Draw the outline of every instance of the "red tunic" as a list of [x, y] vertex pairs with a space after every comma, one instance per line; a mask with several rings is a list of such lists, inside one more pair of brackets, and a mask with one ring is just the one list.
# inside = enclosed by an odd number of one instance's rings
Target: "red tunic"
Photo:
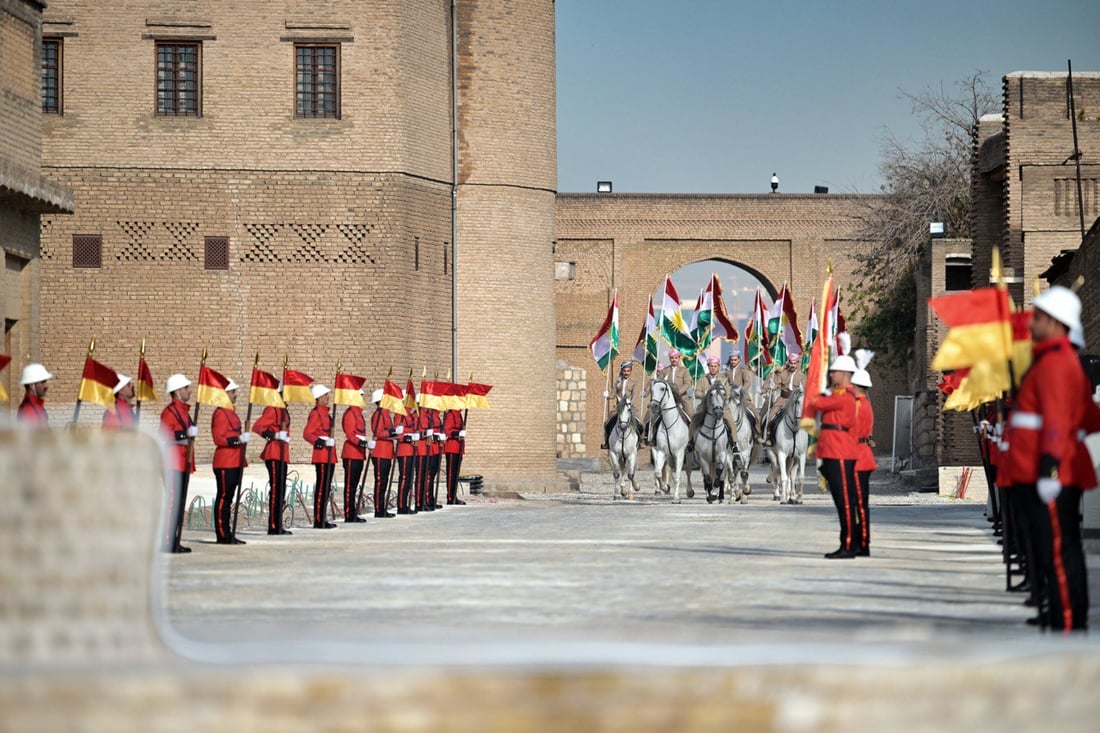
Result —
[[855, 436], [858, 442], [857, 447], [856, 472], [875, 470], [878, 466], [869, 442], [873, 433], [874, 417], [870, 400], [865, 396], [856, 396], [857, 403]]
[[245, 454], [245, 445], [240, 442], [242, 431], [242, 424], [240, 418], [233, 409], [219, 407], [214, 410], [211, 420], [211, 432], [215, 447], [212, 464], [213, 469], [229, 469], [242, 467], [247, 465]]
[[444, 454], [464, 454], [465, 441], [465, 437], [458, 434], [464, 430], [463, 420], [461, 412], [457, 410], [448, 410], [444, 416], [443, 429], [446, 436], [446, 440], [444, 444]]
[[[289, 443], [274, 438], [274, 433], [289, 431], [290, 417], [288, 409], [269, 406], [264, 409], [260, 418], [253, 423], [252, 431], [268, 440], [261, 454], [261, 459], [265, 461], [270, 460], [289, 462], [290, 458]], [[272, 437], [268, 438], [264, 433], [269, 433]]]
[[1022, 382], [1006, 427], [1007, 450], [1003, 457], [1001, 470], [1005, 471], [1008, 484], [1034, 484], [1040, 476], [1041, 463], [1044, 459], [1057, 469], [1057, 476], [1062, 485], [1088, 490], [1096, 487], [1096, 475], [1083, 441], [1084, 434], [1100, 424], [1100, 412], [1092, 400], [1092, 389], [1076, 353], [1065, 336], [1045, 340], [1035, 345], [1033, 361]]
[[428, 430], [431, 434], [426, 437], [428, 441], [428, 449], [429, 455], [438, 455], [442, 453], [442, 441], [440, 437], [443, 435], [443, 428], [439, 410], [429, 408], [423, 411], [427, 414], [428, 420]]
[[415, 442], [415, 456], [427, 456], [429, 453], [431, 438], [427, 435], [427, 431], [432, 429], [431, 422], [428, 409], [421, 409], [417, 417], [415, 430], [419, 435], [419, 440]]
[[396, 436], [393, 435], [394, 421], [392, 415], [385, 409], [378, 407], [371, 417], [371, 429], [376, 445], [371, 451], [371, 457], [382, 459], [392, 459], [395, 454], [393, 440]]
[[316, 405], [309, 415], [303, 434], [304, 439], [313, 447], [311, 462], [315, 464], [320, 463], [336, 464], [336, 452], [334, 446], [317, 448], [316, 443], [319, 438], [332, 438], [332, 419], [328, 410], [320, 405]]
[[[349, 406], [342, 417], [342, 427], [345, 437], [341, 453], [341, 458], [362, 461], [366, 459], [366, 451], [365, 447], [367, 431], [365, 418], [362, 407], [357, 406]], [[362, 439], [363, 446], [359, 446]]]
[[821, 428], [816, 447], [817, 456], [822, 459], [854, 460], [858, 457], [857, 442], [855, 435], [856, 421], [856, 402], [853, 392], [847, 387], [835, 388], [830, 395], [815, 395], [810, 398], [810, 409], [821, 414]]
[[403, 416], [395, 417], [395, 425], [400, 425], [404, 427], [404, 433], [399, 436], [396, 453], [397, 457], [413, 456], [415, 453], [414, 444], [409, 436], [417, 431], [418, 421], [418, 415], [411, 412]]
[[189, 405], [177, 398], [173, 398], [171, 402], [162, 411], [160, 421], [160, 430], [163, 438], [169, 446], [168, 452], [170, 465], [173, 470], [195, 472], [195, 467], [193, 456], [189, 466], [187, 460], [189, 443], [186, 433], [188, 429], [193, 424], [189, 410]]
[[102, 426], [104, 430], [133, 429], [137, 424], [137, 419], [134, 411], [129, 402], [116, 396], [115, 409], [105, 411], [102, 422]]
[[48, 427], [48, 415], [45, 408], [43, 400], [30, 393], [26, 393], [18, 408], [17, 418], [20, 423], [29, 427], [35, 427], [44, 428]]

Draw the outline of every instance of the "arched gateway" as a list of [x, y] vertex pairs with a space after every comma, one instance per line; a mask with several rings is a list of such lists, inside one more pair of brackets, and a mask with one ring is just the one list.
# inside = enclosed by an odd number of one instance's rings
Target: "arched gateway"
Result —
[[[833, 262], [835, 279], [843, 288], [852, 284], [856, 253], [867, 245], [856, 238], [860, 217], [873, 195], [668, 195], [646, 194], [559, 194], [557, 198], [555, 251], [556, 279], [557, 359], [575, 370], [584, 370], [586, 386], [582, 421], [575, 410], [571, 416], [581, 437], [559, 442], [559, 457], [600, 455], [603, 376], [586, 348], [605, 316], [612, 290], [619, 290], [621, 351], [629, 355], [644, 322], [647, 297], [661, 287], [664, 276], [709, 260], [733, 265], [756, 278], [773, 299], [784, 282], [788, 282], [801, 314], [807, 309], [811, 298], [819, 293], [828, 262]], [[684, 300], [697, 298], [698, 288], [679, 293]], [[728, 305], [730, 284], [723, 279]]]

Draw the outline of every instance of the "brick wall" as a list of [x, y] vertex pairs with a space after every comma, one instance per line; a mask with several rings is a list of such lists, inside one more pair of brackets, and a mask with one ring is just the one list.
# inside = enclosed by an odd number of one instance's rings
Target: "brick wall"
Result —
[[37, 171], [42, 149], [39, 50], [40, 9], [37, 4], [18, 0], [1, 0], [0, 5], [0, 48], [3, 58], [0, 68], [0, 92], [3, 96], [3, 102], [0, 106], [0, 129], [5, 132], [0, 138], [0, 169], [11, 167], [28, 171]]
[[556, 458], [569, 458], [585, 456], [588, 451], [585, 443], [587, 388], [585, 369], [568, 365], [565, 361], [557, 360], [557, 368], [558, 430], [556, 434]]

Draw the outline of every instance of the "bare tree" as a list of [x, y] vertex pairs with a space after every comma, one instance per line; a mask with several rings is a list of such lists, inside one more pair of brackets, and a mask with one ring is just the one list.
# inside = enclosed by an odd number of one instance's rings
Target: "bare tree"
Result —
[[913, 113], [921, 118], [923, 138], [918, 144], [906, 143], [889, 130], [885, 131], [880, 169], [886, 182], [880, 189], [884, 195], [869, 203], [862, 215], [858, 235], [870, 245], [860, 257], [859, 286], [851, 299], [858, 319], [857, 336], [879, 348], [885, 361], [898, 365], [908, 359], [916, 313], [914, 269], [927, 249], [930, 221], [943, 221], [951, 237], [969, 237], [970, 199], [970, 172], [974, 129], [981, 117], [997, 109], [1000, 102], [985, 82], [986, 72], [977, 71], [953, 85], [953, 91], [927, 88], [918, 93], [898, 92], [912, 102]]

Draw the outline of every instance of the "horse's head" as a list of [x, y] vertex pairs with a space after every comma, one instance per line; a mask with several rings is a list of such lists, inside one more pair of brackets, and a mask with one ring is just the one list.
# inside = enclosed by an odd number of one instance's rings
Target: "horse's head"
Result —
[[705, 409], [712, 414], [720, 416], [725, 408], [727, 397], [726, 387], [723, 381], [716, 381], [708, 390], [704, 397]]
[[802, 414], [805, 390], [803, 386], [797, 386], [792, 392], [787, 404], [787, 407], [794, 415], [798, 416]]
[[633, 405], [629, 398], [619, 395], [616, 411], [619, 425], [624, 427], [630, 424], [634, 420]]
[[650, 389], [651, 399], [649, 405], [649, 411], [653, 413], [658, 413], [670, 398], [673, 392], [667, 381], [662, 378], [656, 378], [652, 383]]

